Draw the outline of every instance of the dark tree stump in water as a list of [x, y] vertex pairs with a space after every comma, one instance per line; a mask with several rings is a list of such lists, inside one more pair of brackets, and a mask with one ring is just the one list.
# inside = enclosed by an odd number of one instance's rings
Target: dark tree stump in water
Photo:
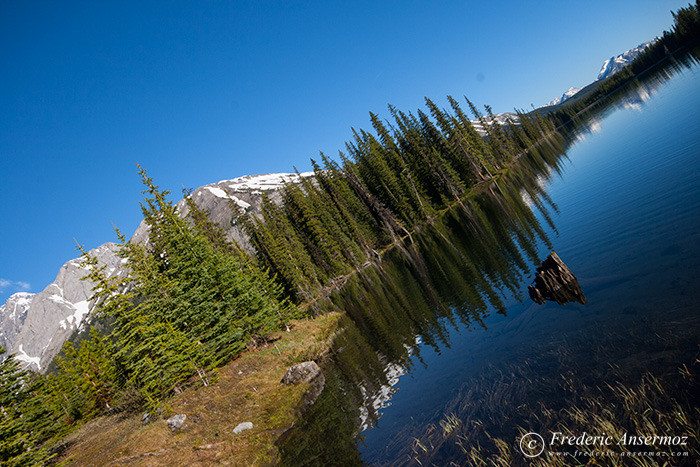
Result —
[[554, 251], [543, 261], [543, 263], [537, 270], [533, 284], [528, 287], [528, 291], [531, 298], [535, 303], [544, 304], [546, 300], [554, 301], [561, 305], [566, 303], [575, 301], [586, 305], [587, 300], [576, 278], [566, 265], [562, 261]]

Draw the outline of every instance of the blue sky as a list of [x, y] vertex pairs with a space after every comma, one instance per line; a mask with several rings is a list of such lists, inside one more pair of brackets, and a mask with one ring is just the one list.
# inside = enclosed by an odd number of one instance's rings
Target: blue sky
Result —
[[405, 111], [420, 108], [426, 95], [444, 106], [447, 93], [493, 107], [495, 112], [542, 105], [572, 86], [582, 86], [594, 80], [604, 60], [661, 34], [672, 22], [670, 11], [686, 5], [689, 1], [586, 1], [372, 2], [173, 1], [151, 2], [37, 2], [25, 0], [0, 2], [0, 214], [0, 302], [18, 290], [40, 291], [54, 279], [62, 263], [77, 256], [73, 237], [90, 249], [114, 238], [112, 223], [130, 236], [140, 222], [140, 188], [135, 163], [146, 167], [159, 185], [179, 194], [183, 187], [194, 187], [247, 174], [310, 169], [309, 159], [322, 151], [334, 156], [349, 137], [351, 127], [369, 128], [369, 110], [386, 118], [388, 102]]

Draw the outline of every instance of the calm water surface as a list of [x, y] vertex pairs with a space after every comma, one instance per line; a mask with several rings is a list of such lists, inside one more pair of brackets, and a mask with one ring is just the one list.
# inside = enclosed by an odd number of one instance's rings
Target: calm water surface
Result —
[[[552, 407], [568, 407], [591, 388], [618, 381], [634, 385], [647, 370], [660, 378], [673, 378], [682, 364], [693, 364], [700, 344], [700, 104], [700, 68], [693, 64], [646, 81], [614, 102], [593, 112], [563, 144], [565, 157], [551, 156], [556, 148], [542, 149], [541, 158], [524, 161], [522, 169], [474, 202], [414, 238], [414, 242], [395, 252], [382, 271], [365, 275], [333, 299], [333, 305], [349, 312], [345, 330], [338, 339], [326, 389], [304, 421], [281, 447], [287, 463], [388, 464], [413, 464], [417, 440], [426, 437], [450, 416], [467, 424], [479, 419], [509, 443], [517, 436], [516, 425], [537, 426], [536, 405], [545, 402]], [[526, 296], [535, 266], [553, 249], [577, 275], [589, 304], [535, 305]], [[435, 463], [463, 462], [463, 450], [448, 444], [433, 446]]]

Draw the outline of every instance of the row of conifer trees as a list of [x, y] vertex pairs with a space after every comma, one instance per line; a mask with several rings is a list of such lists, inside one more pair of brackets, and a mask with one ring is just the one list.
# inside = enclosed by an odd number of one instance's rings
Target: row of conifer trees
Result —
[[245, 216], [243, 222], [255, 248], [260, 263], [273, 273], [294, 300], [308, 300], [316, 291], [377, 256], [377, 251], [404, 236], [452, 204], [460, 202], [476, 184], [491, 177], [515, 157], [553, 130], [553, 124], [535, 114], [517, 113], [502, 126], [487, 105], [485, 116], [467, 99], [473, 117], [486, 134], [483, 138], [455, 99], [448, 96], [451, 112], [442, 109], [426, 98], [427, 107], [432, 119], [420, 109], [416, 115], [389, 107], [394, 122], [385, 124], [375, 114], [369, 113], [375, 133], [353, 130], [353, 140], [346, 144], [346, 152], [340, 152], [337, 161], [320, 154], [320, 163], [312, 159], [315, 176], [285, 186], [281, 189], [283, 202], [279, 205], [264, 197], [261, 218]]

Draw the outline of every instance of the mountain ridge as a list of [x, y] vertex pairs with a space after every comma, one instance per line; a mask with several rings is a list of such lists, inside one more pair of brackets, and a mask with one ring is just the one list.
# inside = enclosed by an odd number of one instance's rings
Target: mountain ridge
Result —
[[[631, 63], [647, 48], [658, 40], [656, 38], [643, 43], [616, 56], [613, 56], [604, 62], [595, 80], [591, 84], [605, 79], [619, 72]], [[571, 98], [584, 88], [571, 87], [560, 96], [541, 107], [548, 107], [560, 104]]]
[[[6, 354], [13, 354], [25, 367], [45, 373], [49, 364], [60, 351], [64, 343], [75, 332], [84, 329], [94, 308], [91, 290], [94, 284], [81, 278], [85, 273], [80, 256], [63, 263], [55, 280], [39, 293], [18, 292], [10, 296], [0, 308], [0, 344], [6, 348]], [[229, 202], [233, 202], [242, 210], [261, 217], [262, 195], [266, 192], [271, 200], [278, 203], [282, 198], [275, 192], [285, 184], [297, 182], [300, 178], [313, 176], [313, 172], [297, 173], [279, 173], [256, 175], [247, 175], [202, 186], [192, 191], [190, 195], [199, 208], [207, 212], [209, 219], [223, 230], [227, 240], [236, 242], [248, 251], [252, 251], [252, 246], [240, 225], [233, 223]], [[108, 278], [124, 274], [125, 261], [117, 256], [118, 244], [107, 242], [88, 252], [97, 258], [99, 266], [106, 266]], [[141, 243], [148, 241], [148, 226], [142, 221], [129, 241]], [[185, 217], [190, 211], [184, 198], [176, 204], [179, 216]]]

